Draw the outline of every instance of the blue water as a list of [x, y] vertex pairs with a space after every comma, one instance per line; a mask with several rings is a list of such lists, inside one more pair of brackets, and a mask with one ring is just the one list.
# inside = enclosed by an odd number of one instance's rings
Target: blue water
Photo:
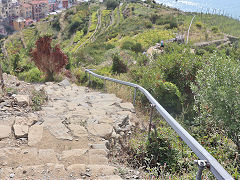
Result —
[[240, 0], [156, 0], [158, 3], [166, 5], [170, 7], [178, 8], [179, 9], [188, 12], [200, 12], [218, 14], [223, 14], [230, 17], [240, 20]]

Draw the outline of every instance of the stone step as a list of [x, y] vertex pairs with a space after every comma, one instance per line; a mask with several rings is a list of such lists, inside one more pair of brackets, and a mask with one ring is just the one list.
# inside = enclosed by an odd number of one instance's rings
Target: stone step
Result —
[[67, 171], [65, 170], [64, 165], [60, 164], [50, 163], [48, 163], [43, 165], [25, 166], [19, 166], [15, 168], [9, 167], [1, 168], [0, 171], [0, 179], [26, 179], [30, 180], [39, 179], [67, 179], [68, 175]]
[[58, 154], [53, 151], [55, 150], [51, 149], [44, 149], [30, 148], [24, 149], [18, 148], [14, 148], [8, 147], [10, 148], [4, 148], [0, 149], [0, 167], [5, 166], [12, 167], [16, 167], [20, 165], [26, 166], [37, 165], [45, 163], [57, 163], [58, 161]]
[[20, 165], [27, 166], [38, 165], [50, 163], [57, 163], [59, 162], [67, 166], [73, 164], [96, 164], [107, 165], [108, 163], [108, 153], [106, 149], [75, 149], [62, 151], [61, 153], [57, 153], [52, 149], [45, 149], [29, 148], [25, 149], [17, 148], [4, 148], [0, 149], [0, 167], [5, 166], [12, 167], [16, 167]]
[[108, 157], [107, 159], [108, 152], [104, 149], [73, 149], [71, 150], [67, 150], [62, 152], [59, 157], [59, 161], [63, 164], [65, 165], [78, 164], [92, 164], [99, 165], [97, 164], [103, 165], [107, 165], [108, 163]]
[[112, 166], [106, 165], [92, 165], [78, 164], [74, 164], [67, 167], [67, 172], [71, 174], [75, 179], [78, 178], [83, 178], [83, 179], [87, 178], [91, 179], [108, 180], [106, 179], [113, 180], [117, 180], [122, 178], [116, 174], [118, 174], [118, 172], [117, 168]]
[[19, 166], [15, 168], [9, 167], [0, 168], [0, 179], [32, 179], [30, 180], [39, 179], [60, 179], [64, 180], [83, 179], [88, 179], [109, 180], [118, 180], [122, 179], [121, 177], [117, 175], [118, 173], [117, 168], [107, 165], [94, 165], [76, 164], [65, 166], [62, 164], [52, 163], [49, 163], [45, 164], [30, 166]]

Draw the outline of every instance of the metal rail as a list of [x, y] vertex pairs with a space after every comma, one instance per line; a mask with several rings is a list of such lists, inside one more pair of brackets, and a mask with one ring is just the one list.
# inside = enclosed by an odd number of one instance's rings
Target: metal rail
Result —
[[[153, 97], [147, 90], [140, 86], [136, 84], [119, 80], [99, 75], [85, 68], [85, 72], [89, 73], [89, 77], [91, 75], [90, 74], [105, 81], [107, 81], [106, 80], [125, 85], [133, 87], [136, 89], [140, 90], [148, 99], [155, 108], [162, 116], [175, 131], [182, 139], [191, 149], [198, 157], [201, 160], [206, 161], [209, 166], [210, 170], [218, 180], [234, 180], [232, 176], [225, 170], [217, 160], [200, 145], [183, 127], [165, 110]], [[135, 98], [134, 101], [135, 103]]]

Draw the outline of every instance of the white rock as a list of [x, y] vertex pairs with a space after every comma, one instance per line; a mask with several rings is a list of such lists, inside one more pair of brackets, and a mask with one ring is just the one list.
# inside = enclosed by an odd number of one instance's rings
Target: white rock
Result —
[[43, 126], [41, 125], [36, 124], [32, 126], [31, 126], [29, 130], [28, 137], [28, 144], [29, 146], [33, 146], [40, 142], [42, 138], [43, 130]]
[[101, 123], [103, 124], [89, 124], [87, 127], [88, 132], [94, 135], [99, 136], [103, 138], [108, 139], [111, 135], [113, 131], [113, 126], [110, 126], [112, 125], [105, 123]]
[[74, 136], [81, 137], [86, 135], [87, 136], [88, 135], [87, 131], [83, 126], [72, 124], [68, 125], [69, 128], [72, 132]]
[[128, 103], [119, 103], [119, 105], [122, 109], [127, 110], [133, 112], [135, 112], [134, 107], [132, 103], [126, 102]]
[[29, 128], [27, 125], [13, 125], [13, 127], [14, 133], [17, 138], [26, 137], [27, 137]]
[[15, 97], [15, 101], [16, 100], [18, 105], [21, 106], [26, 106], [30, 105], [31, 101], [29, 95], [16, 95]]
[[4, 125], [0, 125], [0, 140], [4, 138], [6, 138], [10, 136], [11, 132], [11, 126]]
[[72, 84], [66, 79], [65, 79], [59, 83], [57, 84], [60, 86], [70, 86]]

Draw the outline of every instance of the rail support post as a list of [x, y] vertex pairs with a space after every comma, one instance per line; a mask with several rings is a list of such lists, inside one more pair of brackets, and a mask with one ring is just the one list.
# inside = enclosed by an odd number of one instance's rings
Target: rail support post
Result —
[[207, 165], [207, 161], [205, 160], [194, 160], [195, 164], [197, 164], [199, 168], [198, 167], [198, 172], [196, 178], [196, 180], [201, 180], [202, 179], [201, 176], [202, 178], [202, 173], [204, 169]]
[[91, 76], [90, 72], [89, 75], [89, 87], [92, 85]]
[[104, 92], [107, 92], [106, 87], [106, 79], [104, 79]]
[[133, 104], [133, 106], [135, 106], [136, 96], [137, 88], [135, 86], [134, 91]]
[[150, 119], [148, 133], [148, 140], [150, 140], [151, 129], [152, 125], [152, 121], [153, 111], [156, 105], [152, 104], [149, 106], [151, 106]]

